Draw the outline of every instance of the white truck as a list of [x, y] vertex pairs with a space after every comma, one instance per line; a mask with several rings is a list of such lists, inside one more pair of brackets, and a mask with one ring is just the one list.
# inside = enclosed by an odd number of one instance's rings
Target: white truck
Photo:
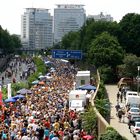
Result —
[[129, 91], [129, 89], [126, 93], [126, 99], [128, 95], [138, 96], [138, 92], [134, 91]]
[[87, 90], [71, 90], [69, 93], [69, 109], [71, 110], [75, 110], [76, 108], [76, 111], [80, 111], [83, 112], [85, 108], [86, 104], [86, 98]]
[[78, 87], [83, 85], [90, 84], [90, 71], [78, 71], [76, 75], [76, 84], [75, 85], [77, 89]]
[[136, 108], [136, 106], [139, 107], [140, 103], [140, 96], [132, 95], [127, 95], [126, 100], [126, 105], [130, 105], [131, 106], [135, 105]]

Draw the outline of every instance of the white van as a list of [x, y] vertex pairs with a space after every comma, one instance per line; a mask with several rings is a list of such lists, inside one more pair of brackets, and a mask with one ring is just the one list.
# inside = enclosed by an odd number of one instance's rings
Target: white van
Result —
[[136, 103], [139, 107], [140, 103], [140, 96], [128, 95], [126, 99], [126, 105], [131, 104], [129, 105], [134, 104], [136, 105]]
[[127, 91], [126, 94], [126, 99], [128, 95], [138, 96], [138, 92], [134, 91]]
[[74, 110], [76, 109], [76, 111], [82, 111], [83, 112], [85, 108], [86, 102], [86, 98], [87, 90], [71, 90], [69, 93], [69, 109]]
[[85, 107], [84, 109], [85, 105], [85, 104], [83, 100], [72, 100], [70, 103], [69, 109], [73, 110], [77, 109], [75, 110], [78, 111], [84, 112]]

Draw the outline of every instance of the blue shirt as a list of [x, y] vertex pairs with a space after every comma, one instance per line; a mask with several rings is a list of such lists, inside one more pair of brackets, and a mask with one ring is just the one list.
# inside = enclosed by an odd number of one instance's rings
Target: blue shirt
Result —
[[45, 129], [44, 134], [45, 136], [49, 136], [49, 129]]

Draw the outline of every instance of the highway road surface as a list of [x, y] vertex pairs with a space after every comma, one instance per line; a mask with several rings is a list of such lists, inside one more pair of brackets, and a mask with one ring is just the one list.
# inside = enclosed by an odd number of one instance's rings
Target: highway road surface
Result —
[[[120, 122], [118, 121], [118, 117], [116, 116], [116, 112], [115, 105], [117, 104], [116, 95], [118, 91], [117, 85], [106, 85], [106, 88], [108, 95], [111, 105], [111, 114], [110, 125], [116, 129], [122, 136], [124, 136], [129, 140], [135, 140], [135, 139], [132, 134], [131, 134], [127, 124], [127, 117], [124, 118], [124, 122]], [[124, 105], [124, 102], [121, 104]]]

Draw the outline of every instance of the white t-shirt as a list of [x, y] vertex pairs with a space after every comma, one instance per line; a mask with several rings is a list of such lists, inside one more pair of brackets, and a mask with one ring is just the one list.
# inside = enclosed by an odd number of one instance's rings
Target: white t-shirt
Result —
[[59, 138], [57, 137], [53, 137], [52, 140], [59, 140]]
[[73, 140], [79, 140], [79, 136], [77, 135], [73, 135]]

